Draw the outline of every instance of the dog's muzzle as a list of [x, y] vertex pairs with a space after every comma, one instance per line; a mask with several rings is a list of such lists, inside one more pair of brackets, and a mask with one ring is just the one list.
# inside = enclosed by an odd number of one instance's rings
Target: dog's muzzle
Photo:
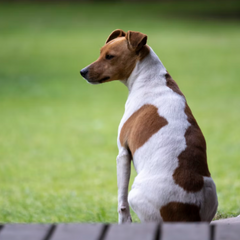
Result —
[[89, 68], [85, 68], [81, 70], [80, 73], [81, 74], [83, 78], [87, 79], [88, 69]]

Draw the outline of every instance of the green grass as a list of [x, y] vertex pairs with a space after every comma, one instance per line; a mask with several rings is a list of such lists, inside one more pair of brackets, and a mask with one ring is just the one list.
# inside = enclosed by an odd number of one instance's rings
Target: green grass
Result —
[[[87, 84], [80, 76], [79, 71], [98, 57], [100, 49], [110, 32], [117, 28], [128, 30], [142, 31], [148, 35], [148, 42], [158, 55], [172, 76], [177, 81], [202, 129], [208, 143], [208, 162], [212, 176], [216, 182], [219, 200], [219, 208], [217, 218], [240, 215], [240, 183], [239, 179], [240, 159], [239, 145], [240, 141], [240, 81], [240, 47], [240, 22], [226, 19], [218, 20], [198, 17], [194, 19], [181, 16], [175, 17], [175, 12], [193, 13], [213, 11], [217, 14], [225, 10], [229, 12], [237, 10], [235, 5], [219, 4], [207, 8], [203, 5], [176, 5], [170, 4], [129, 5], [123, 4], [35, 5], [0, 5], [0, 222], [117, 222], [117, 190], [115, 161], [117, 154], [116, 140], [117, 136], [117, 128], [124, 110], [124, 104], [127, 97], [127, 90], [121, 83], [116, 82], [95, 86]], [[136, 174], [133, 170], [131, 182]], [[137, 221], [135, 214], [132, 218]]]

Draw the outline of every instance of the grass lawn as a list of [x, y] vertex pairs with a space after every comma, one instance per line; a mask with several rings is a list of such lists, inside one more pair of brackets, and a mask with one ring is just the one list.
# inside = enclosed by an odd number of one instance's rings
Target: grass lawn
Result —
[[[211, 5], [194, 7], [190, 5], [170, 4], [128, 5], [124, 4], [34, 5], [0, 5], [0, 222], [117, 222], [117, 214], [116, 147], [117, 128], [124, 110], [124, 106], [128, 90], [118, 81], [95, 86], [88, 84], [80, 77], [79, 71], [98, 57], [100, 49], [110, 32], [117, 28], [140, 31], [148, 35], [148, 42], [158, 55], [185, 95], [192, 110], [207, 140], [209, 168], [217, 186], [219, 205], [217, 218], [240, 215], [240, 123], [240, 21], [223, 19], [219, 20], [198, 17], [198, 9], [207, 14], [210, 8], [217, 14], [223, 10], [230, 11], [236, 6], [217, 4], [217, 8]], [[192, 14], [196, 14], [195, 18], [176, 17], [174, 11], [178, 9]], [[133, 169], [131, 183], [136, 175]], [[132, 214], [134, 221], [138, 221], [136, 215]]]

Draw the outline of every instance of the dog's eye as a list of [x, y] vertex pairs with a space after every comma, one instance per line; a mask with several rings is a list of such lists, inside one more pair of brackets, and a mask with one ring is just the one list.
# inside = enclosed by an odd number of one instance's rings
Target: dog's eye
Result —
[[107, 54], [105, 58], [108, 60], [112, 59], [114, 56], [113, 55], [109, 55]]

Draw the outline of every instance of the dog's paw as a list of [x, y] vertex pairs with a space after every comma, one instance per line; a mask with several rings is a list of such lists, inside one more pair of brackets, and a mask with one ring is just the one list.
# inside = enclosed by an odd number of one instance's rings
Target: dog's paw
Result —
[[118, 224], [127, 223], [131, 223], [132, 221], [131, 215], [130, 214], [129, 207], [123, 206], [121, 206], [118, 211], [119, 217], [118, 222], [120, 223]]

